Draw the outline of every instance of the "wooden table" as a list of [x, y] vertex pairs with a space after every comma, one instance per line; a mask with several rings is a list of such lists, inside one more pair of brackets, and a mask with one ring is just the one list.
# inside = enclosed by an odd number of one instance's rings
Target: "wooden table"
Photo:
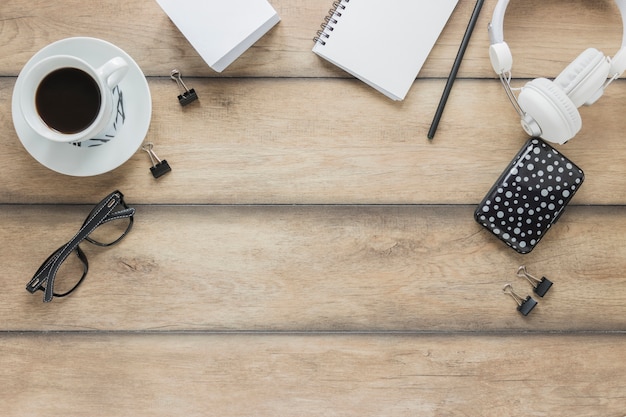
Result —
[[[7, 416], [48, 415], [79, 416], [353, 416], [623, 416], [626, 411], [626, 117], [626, 82], [617, 80], [594, 106], [581, 109], [583, 128], [576, 138], [559, 149], [586, 171], [586, 181], [562, 217], [530, 255], [519, 255], [488, 234], [472, 218], [474, 208], [527, 138], [489, 63], [487, 27], [496, 0], [486, 2], [434, 141], [427, 141], [426, 134], [474, 4], [461, 0], [404, 102], [394, 102], [311, 53], [312, 39], [330, 5], [330, 0], [270, 0], [283, 20], [220, 75], [211, 71], [153, 0], [90, 2], [82, 0], [3, 0], [0, 7], [0, 121], [5, 128], [0, 141], [0, 235], [2, 240], [0, 286], [0, 414]], [[60, 175], [37, 163], [20, 144], [11, 119], [11, 96], [19, 70], [36, 51], [57, 39], [89, 35], [110, 41], [129, 53], [147, 75], [154, 112], [147, 137], [174, 171], [156, 182], [149, 173], [149, 157], [140, 151], [114, 171], [89, 178]], [[515, 86], [538, 76], [553, 78], [588, 45], [613, 55], [620, 47], [622, 26], [616, 6], [610, 0], [512, 1], [505, 22], [506, 39], [513, 49]], [[90, 261], [90, 274], [75, 294], [43, 305], [41, 294], [31, 295], [23, 288], [45, 257], [72, 236], [94, 203], [118, 188], [137, 211], [134, 229], [123, 243], [108, 249], [84, 246]], [[534, 274], [549, 277], [556, 285], [526, 319], [517, 313], [514, 301], [501, 292], [508, 281], [526, 296], [532, 288], [514, 274], [522, 263]], [[201, 100], [183, 109], [177, 102], [178, 88], [168, 76], [177, 67]]]

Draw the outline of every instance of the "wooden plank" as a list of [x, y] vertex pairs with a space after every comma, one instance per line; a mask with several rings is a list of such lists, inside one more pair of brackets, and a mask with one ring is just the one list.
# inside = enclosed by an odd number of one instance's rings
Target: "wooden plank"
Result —
[[[0, 256], [4, 270], [0, 277], [3, 299], [0, 310], [3, 321], [1, 330], [24, 331], [70, 330], [147, 330], [400, 331], [626, 331], [626, 305], [624, 298], [626, 259], [624, 207], [570, 207], [530, 255], [518, 255], [472, 221], [472, 206], [391, 206], [369, 207], [335, 206], [292, 207], [286, 206], [139, 206], [133, 231], [119, 246], [105, 249], [82, 244], [90, 262], [90, 274], [75, 295], [43, 305], [41, 293], [31, 295], [23, 288], [46, 257], [71, 237], [90, 208], [78, 206], [3, 206], [0, 239], [7, 243]], [[546, 275], [556, 285], [527, 319], [518, 314], [515, 302], [501, 291], [510, 281], [521, 295], [531, 294], [531, 285], [514, 275], [523, 263], [536, 276]]]
[[[0, 147], [0, 200], [11, 203], [56, 202], [90, 202], [111, 188], [121, 188], [138, 202], [155, 203], [189, 203], [380, 204], [415, 203], [477, 204], [527, 138], [497, 81], [458, 80], [436, 137], [431, 143], [426, 137], [444, 81], [417, 81], [411, 96], [401, 103], [393, 103], [362, 83], [348, 80], [229, 80], [190, 79], [189, 83], [199, 92], [200, 102], [183, 109], [178, 105], [176, 85], [170, 79], [150, 78], [154, 106], [153, 117], [147, 139], [154, 142], [156, 153], [170, 162], [174, 172], [156, 182], [149, 173], [150, 161], [144, 152], [138, 151], [125, 165], [107, 174], [85, 178], [76, 178], [55, 173], [36, 162], [22, 147], [13, 128], [7, 130]], [[577, 137], [559, 149], [580, 166], [588, 177], [574, 201], [581, 204], [625, 204], [626, 195], [614, 191], [626, 188], [626, 167], [623, 163], [625, 120], [617, 103], [626, 100], [626, 83], [619, 81], [594, 106], [582, 109], [583, 129]], [[12, 127], [10, 104], [14, 78], [0, 80], [0, 124]]]
[[[220, 76], [208, 67], [153, 0], [106, 3], [94, 13], [90, 4], [80, 0], [64, 0], [61, 7], [58, 1], [41, 0], [26, 2], [19, 0], [4, 0], [0, 6], [0, 37], [4, 41], [0, 47], [0, 75], [16, 75], [27, 60], [42, 47], [61, 38], [76, 36], [89, 36], [103, 38], [121, 47], [134, 57], [149, 75], [167, 75], [172, 68], [178, 67], [190, 75]], [[613, 2], [602, 0], [576, 0], [565, 3], [561, 0], [534, 0], [510, 4], [505, 23], [506, 39], [510, 44], [515, 57], [514, 74], [519, 77], [555, 76], [582, 51], [580, 44], [595, 47], [612, 56], [619, 49], [622, 31], [620, 15]], [[312, 39], [333, 1], [327, 0], [270, 0], [283, 20], [225, 71], [222, 76], [349, 77], [345, 73], [311, 53]], [[473, 2], [460, 2], [421, 72], [419, 77], [447, 77], [473, 7]], [[460, 71], [460, 77], [495, 77], [487, 58], [489, 41], [486, 29], [497, 1], [491, 0], [485, 4]], [[381, 12], [382, 19], [386, 13], [384, 8]]]
[[626, 387], [626, 355], [624, 335], [540, 335], [536, 336], [408, 335], [229, 335], [181, 334], [175, 335], [9, 334], [0, 336], [0, 382], [3, 386], [0, 395], [4, 416], [45, 415], [84, 416], [207, 416], [320, 416], [496, 416], [546, 415], [553, 416], [590, 415], [623, 416]]

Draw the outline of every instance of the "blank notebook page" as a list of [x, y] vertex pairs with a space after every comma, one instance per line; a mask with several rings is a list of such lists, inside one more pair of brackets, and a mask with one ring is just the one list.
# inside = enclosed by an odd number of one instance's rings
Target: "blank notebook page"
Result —
[[335, 23], [331, 22], [324, 32], [328, 37], [322, 35], [312, 51], [370, 85], [394, 100], [403, 100], [434, 45], [459, 0], [349, 0], [344, 0], [340, 3], [346, 7], [336, 9], [342, 16], [334, 15]]

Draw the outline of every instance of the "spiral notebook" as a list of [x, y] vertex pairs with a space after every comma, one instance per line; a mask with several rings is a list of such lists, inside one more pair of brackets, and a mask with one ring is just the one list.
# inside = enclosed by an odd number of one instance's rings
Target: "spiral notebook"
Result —
[[336, 0], [315, 39], [316, 43], [313, 52], [358, 78], [394, 100], [403, 100], [408, 92], [459, 0]]
[[267, 0], [156, 0], [160, 6], [209, 66], [218, 72], [222, 71], [280, 21], [280, 17]]

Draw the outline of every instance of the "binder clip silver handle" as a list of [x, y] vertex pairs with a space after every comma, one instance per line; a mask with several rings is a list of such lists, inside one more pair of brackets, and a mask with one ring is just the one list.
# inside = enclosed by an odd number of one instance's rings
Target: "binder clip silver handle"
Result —
[[549, 279], [544, 276], [540, 279], [528, 273], [526, 266], [523, 265], [519, 267], [517, 272], [517, 276], [521, 278], [526, 278], [533, 287], [533, 291], [542, 298], [546, 294], [553, 284]]
[[146, 151], [150, 158], [152, 165], [150, 169], [152, 174], [155, 179], [160, 177], [171, 171], [171, 168], [166, 160], [161, 160], [156, 154], [153, 150], [154, 146], [152, 142], [148, 142], [142, 146], [142, 150]]
[[516, 293], [513, 289], [512, 284], [506, 284], [503, 288], [504, 294], [510, 295], [515, 301], [518, 305], [517, 310], [524, 316], [526, 316], [536, 307], [537, 303], [530, 295], [524, 298]]
[[180, 71], [176, 69], [173, 69], [170, 76], [178, 85], [181, 93], [178, 97], [179, 102], [181, 106], [185, 106], [189, 104], [198, 99], [198, 97], [194, 89], [189, 89], [185, 84], [182, 79]]

